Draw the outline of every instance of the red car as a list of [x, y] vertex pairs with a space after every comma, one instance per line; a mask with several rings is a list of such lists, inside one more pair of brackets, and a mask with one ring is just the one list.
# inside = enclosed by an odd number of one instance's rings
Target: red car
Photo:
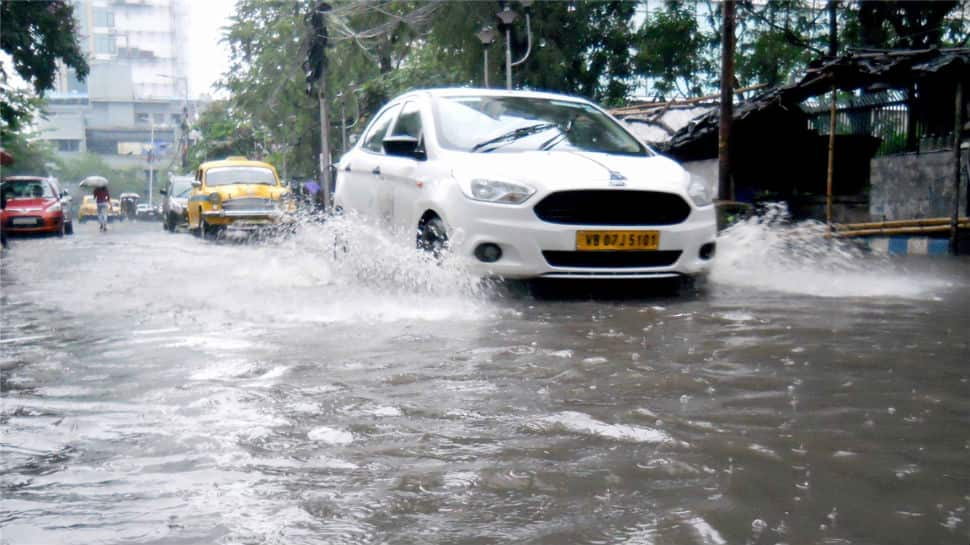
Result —
[[46, 233], [59, 235], [73, 234], [73, 224], [71, 216], [69, 194], [61, 189], [56, 179], [36, 176], [12, 176], [4, 178], [0, 184], [0, 196], [2, 196], [3, 206], [0, 221], [5, 234], [39, 234]]

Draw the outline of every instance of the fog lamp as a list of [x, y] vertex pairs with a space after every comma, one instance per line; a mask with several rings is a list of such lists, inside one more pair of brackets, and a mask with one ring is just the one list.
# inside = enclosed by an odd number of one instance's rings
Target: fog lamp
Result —
[[492, 263], [498, 261], [502, 256], [502, 251], [500, 247], [493, 243], [484, 243], [477, 246], [474, 251], [476, 258], [485, 263]]
[[708, 260], [712, 258], [715, 254], [716, 250], [716, 244], [712, 241], [701, 246], [699, 253], [699, 257], [704, 260]]

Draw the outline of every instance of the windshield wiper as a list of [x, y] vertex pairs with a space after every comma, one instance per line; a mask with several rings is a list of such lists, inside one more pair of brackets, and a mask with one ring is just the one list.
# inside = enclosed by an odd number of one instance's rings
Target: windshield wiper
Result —
[[506, 143], [512, 142], [533, 134], [539, 133], [552, 128], [558, 128], [558, 125], [554, 123], [537, 123], [537, 124], [521, 127], [477, 144], [470, 149], [475, 152], [493, 144]]
[[561, 129], [559, 133], [551, 138], [542, 143], [539, 147], [539, 150], [544, 151], [551, 149], [563, 141], [574, 126], [574, 120], [570, 119], [565, 128]]

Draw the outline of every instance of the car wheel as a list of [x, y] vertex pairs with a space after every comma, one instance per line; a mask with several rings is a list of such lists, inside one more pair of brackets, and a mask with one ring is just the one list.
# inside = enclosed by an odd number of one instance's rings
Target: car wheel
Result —
[[201, 238], [211, 240], [217, 238], [218, 230], [218, 226], [214, 226], [209, 224], [205, 221], [204, 217], [200, 217], [200, 224]]
[[429, 252], [435, 257], [439, 259], [447, 247], [448, 239], [446, 229], [442, 220], [437, 215], [432, 215], [424, 218], [419, 224], [417, 231], [417, 249]]
[[65, 227], [65, 233], [68, 235], [73, 235], [74, 233], [73, 225], [73, 221], [67, 221]]
[[56, 235], [59, 237], [63, 237], [65, 236], [66, 228], [66, 222], [62, 219], [61, 223], [57, 231], [56, 230]]
[[200, 237], [202, 236], [202, 211], [200, 207], [199, 212], [199, 218], [198, 222], [197, 227], [193, 228], [190, 225], [189, 229], [191, 233], [195, 236]]

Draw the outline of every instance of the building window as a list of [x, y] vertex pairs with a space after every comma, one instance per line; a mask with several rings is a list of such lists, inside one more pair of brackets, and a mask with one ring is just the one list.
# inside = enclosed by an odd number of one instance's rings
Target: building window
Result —
[[67, 72], [67, 91], [70, 93], [83, 94], [87, 94], [88, 90], [87, 83], [86, 81], [80, 81], [77, 77], [76, 71], [71, 67]]
[[146, 124], [150, 122], [150, 114], [146, 113], [136, 113], [135, 119], [137, 124], [138, 123], [144, 123]]
[[154, 117], [155, 124], [164, 124], [165, 120], [165, 114], [163, 113], [156, 113], [155, 112]]
[[65, 152], [75, 152], [79, 151], [80, 147], [80, 140], [55, 140], [54, 142], [56, 143], [58, 151]]
[[115, 36], [105, 35], [95, 35], [95, 53], [100, 54], [114, 54], [117, 52], [115, 40]]
[[99, 8], [95, 7], [93, 12], [94, 18], [94, 27], [114, 27], [114, 15], [111, 10], [104, 8]]
[[177, 126], [181, 123], [181, 119], [182, 119], [180, 114], [172, 114], [171, 116], [171, 120], [172, 124]]

